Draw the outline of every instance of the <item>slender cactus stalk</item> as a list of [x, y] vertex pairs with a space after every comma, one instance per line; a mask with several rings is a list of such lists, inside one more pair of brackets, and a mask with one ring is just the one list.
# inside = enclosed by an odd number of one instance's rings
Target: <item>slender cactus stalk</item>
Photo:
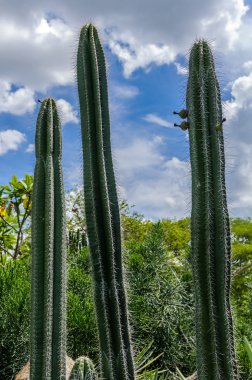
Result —
[[99, 336], [102, 370], [104, 378], [110, 380], [135, 379], [131, 348], [128, 317], [122, 263], [121, 234], [119, 208], [112, 159], [110, 137], [110, 128], [105, 59], [96, 29], [92, 24], [88, 24], [82, 28], [80, 35], [77, 60], [77, 76], [79, 97], [83, 146], [84, 170], [84, 190], [87, 231], [93, 271], [94, 287], [94, 295]]
[[191, 221], [193, 272], [195, 287], [196, 311], [197, 364], [198, 380], [230, 380], [238, 378], [234, 352], [233, 330], [230, 303], [230, 257], [231, 251], [229, 218], [227, 206], [225, 180], [225, 167], [224, 146], [222, 125], [223, 121], [220, 91], [215, 71], [214, 62], [211, 50], [206, 41], [200, 39], [192, 47], [189, 63], [189, 74], [187, 90], [187, 102], [191, 165], [192, 173], [192, 212]]
[[87, 357], [82, 356], [84, 357], [79, 357], [75, 362], [70, 375], [69, 380], [97, 380], [97, 375], [93, 362]]
[[42, 102], [37, 121], [35, 145], [36, 145], [36, 163], [34, 177], [33, 204], [32, 213], [32, 235], [31, 304], [30, 375], [30, 380], [64, 380], [66, 376], [66, 244], [64, 191], [61, 161], [61, 127], [54, 99], [48, 98]]

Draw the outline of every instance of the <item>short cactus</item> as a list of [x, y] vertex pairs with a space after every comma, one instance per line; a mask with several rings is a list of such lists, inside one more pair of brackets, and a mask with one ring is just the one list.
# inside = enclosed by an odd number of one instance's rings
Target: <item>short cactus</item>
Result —
[[87, 357], [86, 358], [85, 356], [77, 358], [73, 367], [70, 375], [69, 380], [96, 380], [98, 379], [96, 371], [93, 362]]
[[104, 379], [111, 380], [135, 379], [131, 347], [124, 280], [122, 265], [121, 234], [119, 208], [111, 154], [110, 129], [105, 58], [96, 29], [92, 24], [87, 24], [80, 32], [77, 60], [77, 77], [80, 107], [84, 165], [84, 194], [87, 232], [93, 272], [94, 288], [94, 295], [99, 337], [102, 374]]
[[42, 102], [37, 121], [35, 145], [36, 149], [36, 163], [34, 177], [33, 204], [32, 213], [32, 255], [31, 278], [31, 327], [30, 350], [30, 380], [64, 380], [66, 376], [66, 243], [64, 189], [61, 162], [61, 132], [60, 121], [54, 99], [48, 98]]
[[188, 112], [191, 169], [192, 173], [192, 194], [191, 237], [193, 272], [195, 287], [196, 309], [197, 370], [199, 380], [232, 380], [238, 378], [234, 350], [233, 331], [230, 304], [230, 254], [231, 249], [229, 219], [226, 197], [225, 178], [225, 165], [223, 131], [219, 126], [223, 123], [221, 100], [219, 86], [216, 76], [212, 53], [207, 41], [199, 40], [193, 45], [190, 55], [186, 103]]

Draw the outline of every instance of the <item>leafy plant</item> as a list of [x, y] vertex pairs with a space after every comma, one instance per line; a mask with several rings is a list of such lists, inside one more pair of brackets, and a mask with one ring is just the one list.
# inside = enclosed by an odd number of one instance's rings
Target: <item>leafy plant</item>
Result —
[[152, 351], [155, 357], [162, 353], [164, 354], [158, 359], [156, 364], [162, 369], [167, 368], [175, 371], [176, 365], [187, 372], [192, 372], [194, 368], [193, 362], [194, 352], [193, 319], [192, 278], [189, 264], [185, 257], [176, 255], [168, 250], [164, 240], [164, 235], [162, 222], [153, 223], [148, 235], [144, 241], [139, 243], [135, 242], [126, 242], [127, 249], [126, 254], [128, 284], [130, 284], [128, 291], [129, 297], [129, 309], [131, 314], [135, 343], [138, 348], [147, 346], [150, 337], [153, 341]]
[[28, 360], [29, 354], [29, 322], [30, 300], [29, 296], [30, 292], [29, 269], [30, 271], [30, 255], [18, 256], [16, 260], [11, 259], [7, 260], [4, 264], [0, 264], [0, 358], [0, 379], [5, 379], [12, 380], [24, 363]]
[[33, 183], [33, 177], [25, 173], [24, 179], [18, 180], [17, 176], [12, 176], [12, 178], [8, 185], [1, 185], [0, 188], [0, 261], [3, 263], [5, 259], [13, 258], [14, 259], [24, 254], [28, 254], [30, 250], [30, 225], [31, 203], [31, 199]]
[[252, 347], [250, 343], [246, 337], [244, 337], [244, 341], [247, 354], [250, 361], [251, 366], [252, 368]]

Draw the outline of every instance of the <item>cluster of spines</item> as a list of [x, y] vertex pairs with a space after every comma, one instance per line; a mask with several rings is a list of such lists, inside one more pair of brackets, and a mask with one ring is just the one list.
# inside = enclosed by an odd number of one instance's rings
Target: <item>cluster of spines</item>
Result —
[[66, 376], [66, 258], [66, 235], [64, 190], [61, 160], [62, 151], [61, 142], [61, 127], [55, 101], [48, 97], [41, 104], [40, 110], [37, 121], [35, 142], [36, 156], [36, 163], [34, 177], [33, 204], [32, 213], [32, 254], [31, 277], [31, 323], [30, 346], [30, 380], [37, 380], [64, 380]]
[[105, 379], [114, 380], [135, 379], [130, 337], [127, 307], [122, 262], [121, 239], [120, 218], [116, 187], [111, 152], [110, 131], [106, 71], [104, 54], [96, 30], [92, 24], [86, 24], [80, 32], [77, 60], [77, 77], [80, 107], [81, 123], [83, 146], [84, 172], [84, 194], [87, 231], [93, 271], [94, 287], [94, 296], [99, 337], [102, 373]]
[[230, 231], [226, 196], [224, 147], [222, 125], [225, 120], [222, 116], [222, 109], [219, 85], [216, 77], [213, 56], [207, 41], [199, 40], [193, 46], [190, 54], [189, 67], [189, 75], [187, 89], [187, 105], [189, 129], [190, 155], [192, 174], [192, 207], [191, 224], [193, 271], [196, 299], [196, 327], [197, 349], [197, 368], [199, 380], [230, 380], [238, 378], [234, 354], [233, 330], [230, 303]]
[[84, 356], [77, 359], [76, 360], [71, 372], [69, 379], [70, 380], [97, 380], [97, 374], [93, 363], [92, 360], [87, 357]]

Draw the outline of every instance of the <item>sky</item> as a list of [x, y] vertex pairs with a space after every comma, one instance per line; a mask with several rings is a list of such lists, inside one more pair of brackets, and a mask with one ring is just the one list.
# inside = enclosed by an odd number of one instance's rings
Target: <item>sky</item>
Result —
[[119, 197], [125, 200], [146, 218], [156, 220], [165, 218], [177, 219], [189, 216], [191, 211], [191, 183], [188, 133], [172, 125], [179, 120], [172, 112], [185, 107], [185, 94], [189, 51], [196, 38], [206, 38], [213, 48], [217, 73], [221, 86], [224, 114], [227, 120], [224, 125], [226, 160], [226, 179], [229, 211], [231, 217], [252, 217], [252, 18], [251, 1], [235, 0], [155, 0], [130, 0], [123, 2], [116, 0], [99, 1], [61, 0], [35, 2], [31, 0], [0, 1], [0, 184], [8, 184], [13, 174], [22, 179], [25, 173], [33, 174], [35, 162], [34, 147], [35, 129], [40, 100], [50, 96], [56, 99], [62, 122], [63, 138], [63, 163], [65, 187], [69, 190], [82, 185], [82, 167], [81, 138], [76, 80], [76, 54], [80, 27], [91, 21], [98, 29], [106, 56], [109, 93], [112, 147]]

